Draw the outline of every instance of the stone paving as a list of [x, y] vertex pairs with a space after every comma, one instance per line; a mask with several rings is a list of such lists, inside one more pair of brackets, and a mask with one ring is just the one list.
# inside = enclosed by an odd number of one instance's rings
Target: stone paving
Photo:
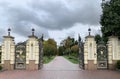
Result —
[[8, 71], [0, 72], [0, 79], [120, 79], [120, 72], [117, 71], [103, 70], [90, 71], [84, 70], [79, 69], [78, 65], [74, 64], [71, 63], [62, 57], [56, 57], [51, 63], [47, 64], [45, 64], [43, 69], [42, 70], [32, 71], [24, 70], [20, 70]]

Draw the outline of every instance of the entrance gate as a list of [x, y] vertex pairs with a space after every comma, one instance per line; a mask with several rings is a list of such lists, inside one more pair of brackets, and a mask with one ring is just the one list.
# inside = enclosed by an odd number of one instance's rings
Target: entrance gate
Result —
[[15, 52], [15, 69], [25, 69], [26, 67], [26, 44], [24, 43], [19, 43], [16, 45]]
[[1, 64], [1, 59], [2, 53], [0, 49], [0, 51], [0, 62]]
[[38, 66], [40, 70], [43, 66], [43, 46], [42, 41], [39, 41], [39, 66]]
[[97, 68], [100, 69], [107, 69], [108, 67], [108, 57], [107, 46], [103, 43], [105, 42], [100, 42], [97, 46]]
[[79, 44], [78, 42], [79, 48], [79, 67], [82, 69], [84, 69], [84, 44], [81, 40], [81, 37], [79, 35]]

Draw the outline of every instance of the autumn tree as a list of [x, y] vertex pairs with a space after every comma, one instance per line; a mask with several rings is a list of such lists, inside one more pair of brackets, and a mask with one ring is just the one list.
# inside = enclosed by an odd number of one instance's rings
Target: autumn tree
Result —
[[78, 55], [79, 50], [79, 46], [77, 45], [75, 45], [71, 47], [72, 54], [74, 55]]
[[46, 41], [44, 41], [44, 48], [43, 46], [44, 55], [49, 56], [56, 55], [57, 53], [57, 45], [54, 39], [49, 39]]
[[[73, 53], [77, 53], [78, 51], [78, 41], [73, 38], [72, 38], [68, 36], [68, 37], [61, 42], [62, 46], [60, 46], [60, 49], [63, 49], [62, 54], [67, 55], [71, 55]], [[60, 51], [59, 53], [61, 53]]]

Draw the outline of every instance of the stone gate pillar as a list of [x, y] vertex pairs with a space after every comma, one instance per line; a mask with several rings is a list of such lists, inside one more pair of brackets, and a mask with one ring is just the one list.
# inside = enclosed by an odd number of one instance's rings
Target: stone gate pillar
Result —
[[115, 69], [117, 60], [120, 60], [120, 40], [119, 42], [118, 37], [114, 36], [110, 36], [112, 37], [109, 37], [108, 44], [108, 63], [109, 69]]
[[39, 44], [38, 39], [34, 34], [34, 29], [32, 29], [32, 34], [33, 35], [29, 36], [29, 38], [26, 45], [26, 69], [29, 70], [38, 70], [39, 66], [38, 68], [39, 62]]
[[[94, 36], [91, 36], [89, 31], [89, 35], [90, 36], [87, 36], [85, 41], [84, 48], [84, 60], [85, 70], [96, 70], [97, 68], [97, 59], [96, 46], [96, 42], [94, 38]], [[91, 30], [89, 29], [90, 32]]]
[[14, 37], [10, 36], [10, 33], [11, 29], [8, 29], [8, 36], [4, 36], [2, 47], [2, 54], [1, 63], [4, 69], [13, 70], [14, 69], [15, 57], [15, 48]]

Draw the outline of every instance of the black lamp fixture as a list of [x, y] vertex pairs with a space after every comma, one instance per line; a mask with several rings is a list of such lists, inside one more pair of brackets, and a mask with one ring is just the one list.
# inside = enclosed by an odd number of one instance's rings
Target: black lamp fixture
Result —
[[32, 29], [32, 36], [34, 36], [34, 33], [35, 29], [33, 27]]
[[90, 37], [91, 34], [91, 28], [88, 29], [89, 35]]
[[8, 36], [10, 36], [11, 29], [9, 27], [8, 30]]

